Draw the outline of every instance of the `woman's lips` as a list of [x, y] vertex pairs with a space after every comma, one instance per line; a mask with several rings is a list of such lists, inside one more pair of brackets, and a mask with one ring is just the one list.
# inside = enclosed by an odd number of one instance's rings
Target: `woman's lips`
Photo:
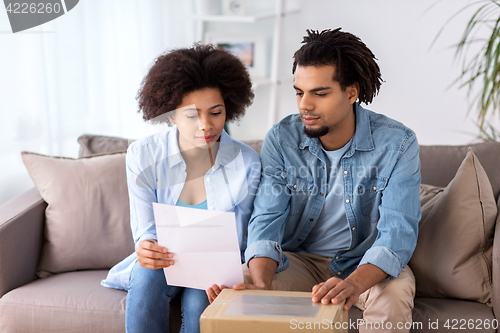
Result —
[[208, 136], [198, 136], [197, 139], [204, 142], [208, 142], [212, 141], [215, 137], [215, 135], [212, 135]]

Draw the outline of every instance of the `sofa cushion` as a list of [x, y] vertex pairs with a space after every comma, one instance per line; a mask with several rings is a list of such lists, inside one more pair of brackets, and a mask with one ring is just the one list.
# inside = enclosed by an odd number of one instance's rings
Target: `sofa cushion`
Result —
[[463, 332], [479, 332], [484, 333], [488, 332], [495, 333], [498, 326], [498, 322], [493, 313], [492, 307], [472, 301], [448, 299], [424, 298], [416, 298], [414, 303], [415, 305], [412, 312], [414, 323], [421, 323], [421, 326], [414, 326], [412, 332], [425, 333], [423, 332], [436, 333], [447, 333], [460, 331]]
[[442, 145], [420, 146], [421, 172], [423, 184], [446, 187], [453, 177], [467, 154], [469, 147], [471, 147], [487, 174], [494, 192], [495, 198], [498, 198], [500, 191], [500, 174], [497, 169], [500, 164], [500, 142], [483, 142], [470, 145]]
[[[496, 333], [496, 327], [498, 327], [498, 322], [495, 318], [492, 308], [484, 304], [472, 301], [430, 298], [416, 298], [414, 301], [414, 307], [412, 311], [412, 318], [413, 320], [411, 332], [426, 333], [449, 333], [455, 331], [460, 331], [465, 332], [476, 331], [476, 329], [470, 329], [470, 327], [477, 328], [477, 331], [483, 333]], [[354, 306], [348, 311], [349, 323], [356, 323], [363, 318], [363, 312]], [[349, 330], [349, 333], [359, 332], [352, 325]]]
[[411, 260], [410, 265], [416, 277], [416, 297], [454, 298], [477, 301], [482, 303], [491, 304], [492, 293], [491, 276], [492, 250], [493, 237], [497, 208], [491, 186], [485, 171], [470, 148], [468, 154], [458, 170], [456, 175], [445, 189], [426, 185], [421, 185], [422, 218], [419, 225], [419, 235], [416, 248]]
[[108, 274], [106, 270], [74, 272], [53, 275], [45, 279], [39, 279], [19, 288], [15, 289], [4, 295], [0, 300], [0, 332], [7, 333], [13, 332], [34, 333], [75, 332], [112, 332], [121, 333], [125, 332], [125, 314], [126, 292], [102, 287], [99, 282]]
[[129, 223], [129, 208], [125, 166], [125, 153], [120, 153], [77, 159], [53, 157], [22, 151], [22, 158], [35, 185], [43, 199], [48, 203], [44, 236], [44, 243], [38, 269], [43, 277], [44, 272], [54, 273], [86, 269], [108, 269], [134, 251], [134, 245]]
[[79, 157], [87, 157], [101, 154], [105, 154], [118, 152], [122, 152], [126, 151], [129, 145], [133, 140], [124, 139], [124, 138], [96, 135], [84, 134], [77, 139], [80, 145]]

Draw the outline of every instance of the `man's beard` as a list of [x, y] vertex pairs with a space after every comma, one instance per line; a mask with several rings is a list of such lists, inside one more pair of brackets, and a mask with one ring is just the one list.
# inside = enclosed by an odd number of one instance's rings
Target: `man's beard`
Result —
[[329, 133], [330, 128], [326, 126], [321, 126], [323, 127], [312, 129], [314, 128], [307, 128], [305, 125], [304, 128], [304, 134], [311, 138], [317, 138], [321, 137]]

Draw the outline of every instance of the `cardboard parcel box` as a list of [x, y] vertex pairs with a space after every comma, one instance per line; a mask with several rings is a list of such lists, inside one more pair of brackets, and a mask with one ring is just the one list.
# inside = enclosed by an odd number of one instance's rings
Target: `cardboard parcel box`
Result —
[[251, 290], [235, 291], [231, 289], [224, 289], [212, 304], [206, 308], [200, 319], [201, 333], [251, 333], [259, 333], [270, 332], [274, 333], [287, 332], [294, 332], [304, 330], [308, 332], [347, 332], [347, 312], [342, 310], [342, 305], [324, 305], [312, 302], [310, 292], [294, 292]]

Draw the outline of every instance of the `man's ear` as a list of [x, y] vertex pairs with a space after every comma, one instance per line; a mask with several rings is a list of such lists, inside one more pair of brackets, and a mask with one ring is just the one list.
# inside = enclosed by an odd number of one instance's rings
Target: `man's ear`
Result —
[[357, 100], [359, 96], [359, 93], [360, 87], [358, 82], [355, 82], [347, 88], [347, 89], [349, 93], [349, 100], [350, 104], [354, 104]]

